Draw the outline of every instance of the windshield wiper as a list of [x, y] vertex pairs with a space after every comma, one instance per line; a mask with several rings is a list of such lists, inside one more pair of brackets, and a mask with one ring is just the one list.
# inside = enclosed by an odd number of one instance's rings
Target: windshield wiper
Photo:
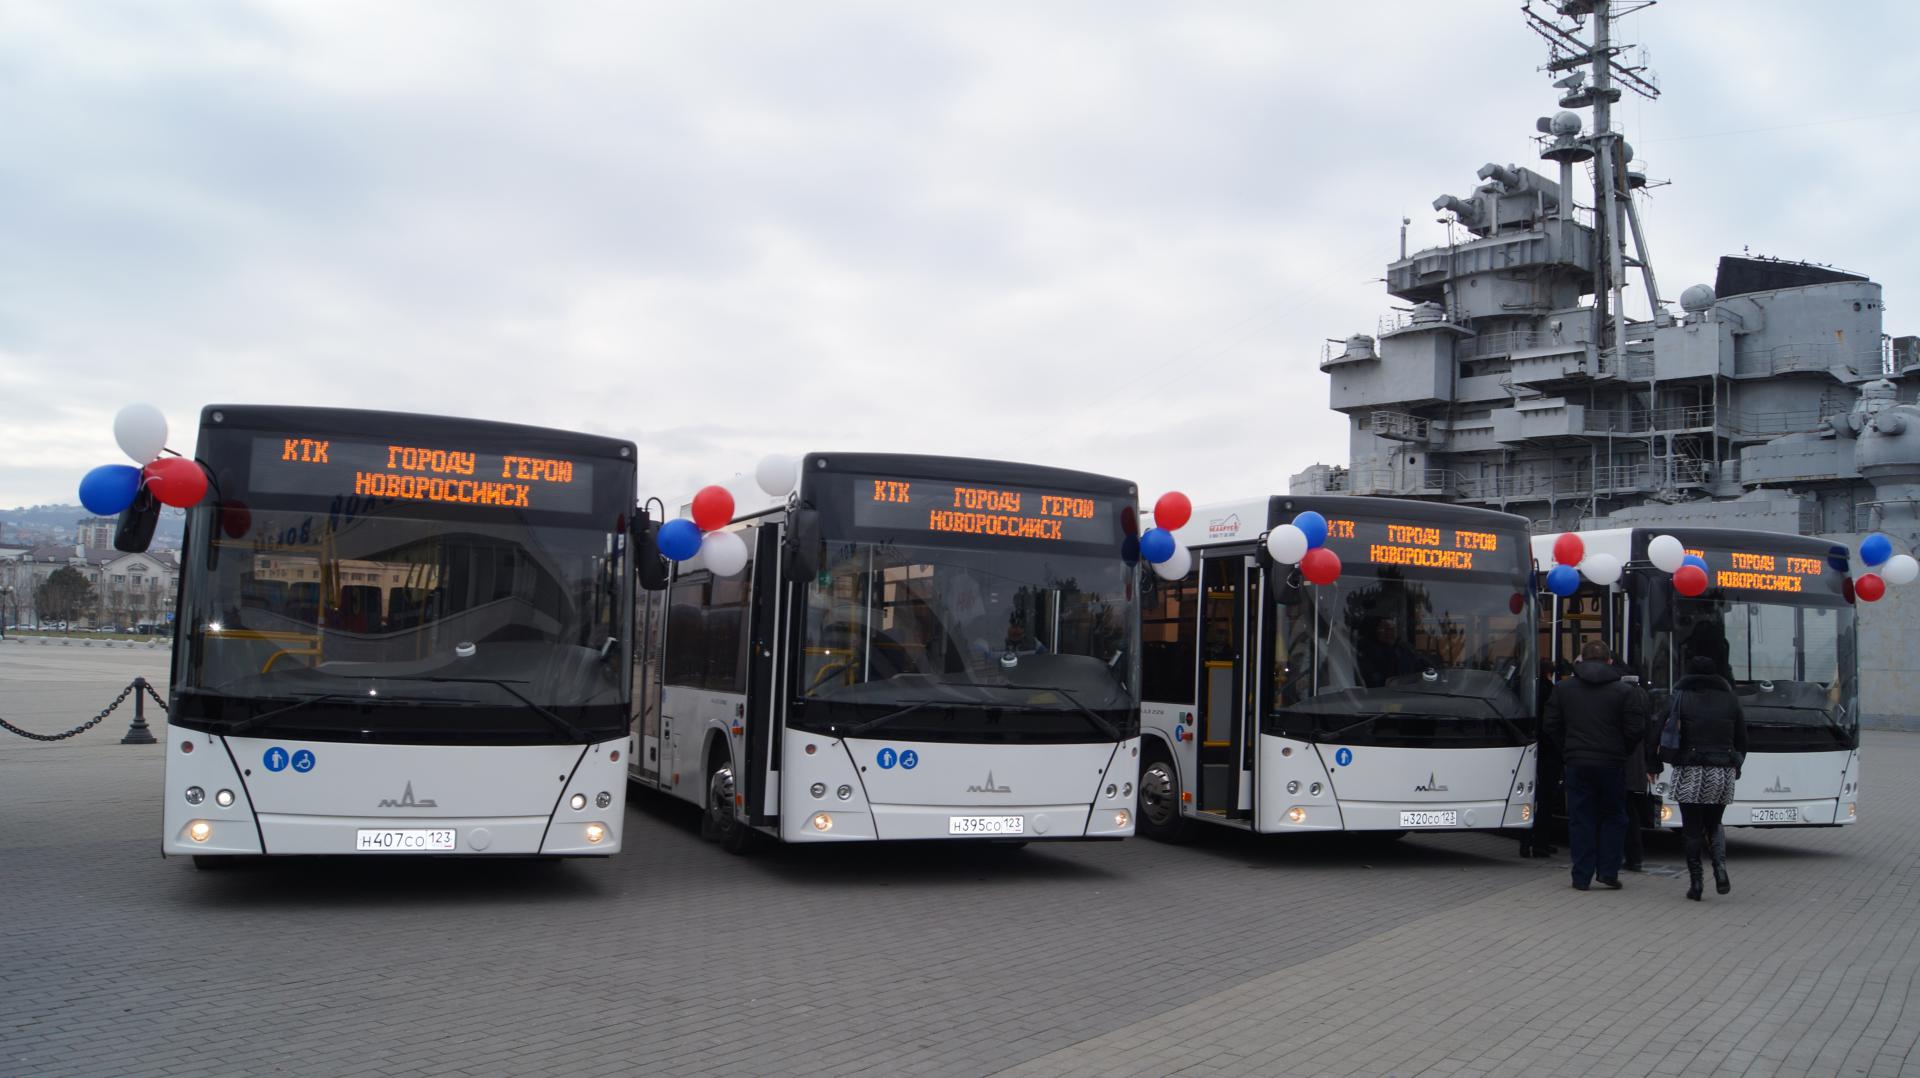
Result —
[[463, 678], [423, 675], [340, 675], [359, 680], [390, 680], [435, 683], [481, 683], [494, 685], [504, 690], [517, 700], [578, 743], [585, 743], [590, 740], [586, 732], [564, 718], [532, 700], [512, 687], [512, 683], [502, 679], [486, 678]]
[[353, 699], [357, 698], [348, 694], [328, 693], [311, 696], [266, 712], [261, 713], [233, 723], [227, 727], [224, 736], [242, 736], [274, 717], [330, 700]]
[[1107, 720], [1082, 702], [1067, 689], [1047, 686], [1043, 687], [1020, 686], [1033, 691], [1054, 692], [1068, 700], [1098, 731], [1112, 740], [1118, 741], [1122, 739], [1120, 731]]
[[1001, 705], [970, 701], [955, 700], [929, 699], [911, 702], [906, 706], [849, 728], [843, 736], [848, 737], [856, 737], [930, 706], [938, 705], [979, 710], [999, 710]]

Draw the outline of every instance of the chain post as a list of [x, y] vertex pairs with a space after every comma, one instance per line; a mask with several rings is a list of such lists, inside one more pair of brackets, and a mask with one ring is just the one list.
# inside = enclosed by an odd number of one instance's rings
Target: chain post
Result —
[[146, 721], [144, 712], [145, 698], [149, 690], [145, 677], [136, 677], [132, 684], [133, 691], [134, 717], [126, 734], [119, 742], [124, 745], [149, 745], [157, 743]]

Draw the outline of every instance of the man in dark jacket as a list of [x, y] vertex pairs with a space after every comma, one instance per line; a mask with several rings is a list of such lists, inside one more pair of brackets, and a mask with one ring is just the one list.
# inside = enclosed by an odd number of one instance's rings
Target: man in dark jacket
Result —
[[1605, 887], [1619, 890], [1626, 818], [1625, 771], [1630, 753], [1637, 754], [1647, 725], [1646, 697], [1636, 687], [1621, 680], [1607, 645], [1594, 639], [1584, 644], [1572, 677], [1558, 682], [1549, 700], [1543, 724], [1544, 738], [1558, 747], [1565, 766], [1565, 784], [1573, 887], [1585, 891], [1596, 878]]

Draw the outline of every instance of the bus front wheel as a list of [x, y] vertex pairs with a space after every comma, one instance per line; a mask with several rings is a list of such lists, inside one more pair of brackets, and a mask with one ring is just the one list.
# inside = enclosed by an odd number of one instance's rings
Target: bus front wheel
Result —
[[703, 837], [717, 843], [729, 852], [738, 854], [746, 851], [752, 835], [750, 828], [739, 821], [735, 813], [737, 789], [732, 766], [726, 758], [719, 758], [708, 777], [705, 812], [702, 817], [701, 832]]
[[1181, 842], [1187, 838], [1191, 822], [1181, 814], [1181, 788], [1177, 768], [1165, 755], [1157, 754], [1148, 758], [1140, 771], [1137, 807], [1137, 827], [1140, 834], [1165, 842]]

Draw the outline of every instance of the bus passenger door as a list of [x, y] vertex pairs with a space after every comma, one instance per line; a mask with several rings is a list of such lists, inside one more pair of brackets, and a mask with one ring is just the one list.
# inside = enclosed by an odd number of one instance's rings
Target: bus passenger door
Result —
[[661, 707], [661, 661], [666, 593], [640, 590], [636, 628], [639, 639], [634, 651], [636, 667], [634, 682], [636, 751], [629, 752], [629, 773], [643, 782], [657, 786], [660, 778], [660, 762], [663, 749]]
[[775, 671], [779, 631], [777, 601], [781, 591], [781, 529], [767, 524], [752, 529], [753, 547], [748, 617], [748, 645], [745, 713], [744, 758], [738, 779], [749, 823], [755, 826], [772, 826], [778, 823], [777, 757], [779, 740], [775, 727], [779, 718]]
[[1244, 688], [1248, 668], [1245, 611], [1249, 559], [1241, 552], [1201, 557], [1200, 662], [1197, 809], [1202, 813], [1225, 819], [1246, 819], [1251, 807], [1245, 760]]

